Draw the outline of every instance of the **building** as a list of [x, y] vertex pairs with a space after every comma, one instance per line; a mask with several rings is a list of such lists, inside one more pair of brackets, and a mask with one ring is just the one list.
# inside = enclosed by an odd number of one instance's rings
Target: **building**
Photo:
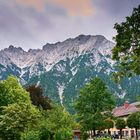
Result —
[[73, 140], [80, 140], [80, 130], [73, 130]]
[[[117, 117], [122, 118], [125, 120], [127, 120], [128, 116], [133, 113], [138, 112], [140, 111], [140, 102], [137, 102], [129, 104], [129, 103], [130, 102], [126, 101], [123, 106], [121, 106], [114, 108], [112, 112], [113, 116]], [[135, 129], [133, 129], [126, 127], [125, 130], [124, 128], [122, 133], [124, 137], [135, 137]], [[110, 128], [111, 134], [112, 135], [120, 134], [119, 133], [119, 129], [118, 131], [115, 127], [111, 129]]]

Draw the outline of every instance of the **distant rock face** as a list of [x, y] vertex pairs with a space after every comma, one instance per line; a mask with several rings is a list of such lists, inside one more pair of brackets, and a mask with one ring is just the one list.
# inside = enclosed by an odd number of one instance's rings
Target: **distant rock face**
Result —
[[121, 82], [119, 86], [113, 83], [111, 75], [115, 70], [115, 64], [111, 58], [111, 51], [114, 45], [111, 41], [109, 41], [104, 37], [100, 35], [93, 36], [89, 35], [80, 35], [77, 37], [68, 39], [63, 42], [59, 42], [54, 44], [48, 44], [44, 45], [42, 49], [31, 49], [27, 52], [21, 48], [17, 48], [12, 45], [5, 49], [0, 51], [0, 79], [6, 79], [10, 75], [14, 75], [18, 77], [23, 85], [28, 86], [26, 85], [36, 84], [40, 83], [45, 91], [45, 94], [54, 100], [63, 104], [70, 110], [73, 102], [77, 97], [81, 88], [88, 82], [89, 82], [91, 78], [98, 76], [105, 80], [109, 88], [112, 92], [118, 99], [119, 103], [123, 99], [131, 100], [130, 102], [135, 100], [136, 95], [140, 93], [140, 88], [139, 84], [140, 82], [140, 77], [134, 77], [131, 79], [125, 79]]

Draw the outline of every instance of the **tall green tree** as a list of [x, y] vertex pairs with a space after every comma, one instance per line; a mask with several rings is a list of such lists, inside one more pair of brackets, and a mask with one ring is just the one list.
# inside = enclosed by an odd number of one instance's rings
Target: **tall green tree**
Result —
[[122, 140], [122, 130], [126, 127], [126, 123], [124, 119], [118, 118], [116, 121], [116, 125], [115, 123], [116, 128], [120, 130], [120, 137]]
[[119, 61], [119, 71], [117, 75], [119, 75], [119, 77], [127, 76], [131, 76], [134, 74], [140, 74], [140, 6], [139, 4], [138, 8], [134, 8], [134, 9], [131, 16], [127, 17], [126, 16], [126, 21], [121, 23], [121, 24], [116, 23], [114, 27], [117, 30], [117, 34], [114, 38], [116, 42], [116, 45], [113, 50], [113, 59]]
[[127, 122], [127, 124], [129, 128], [135, 128], [136, 136], [137, 139], [138, 135], [138, 129], [140, 129], [140, 112], [137, 112], [132, 114], [128, 117]]
[[85, 130], [93, 130], [95, 136], [95, 130], [102, 127], [103, 121], [105, 119], [105, 115], [103, 112], [107, 111], [111, 111], [115, 104], [114, 99], [112, 95], [108, 89], [104, 81], [103, 82], [100, 78], [96, 78], [92, 80], [91, 81], [91, 82], [84, 87], [80, 92], [79, 98], [77, 100], [75, 104], [75, 107], [77, 111], [81, 125]]
[[109, 118], [105, 120], [105, 128], [108, 129], [108, 133], [110, 136], [110, 129], [114, 127], [114, 121], [111, 119]]
[[31, 125], [32, 127], [36, 125], [40, 117], [40, 112], [32, 104], [29, 95], [29, 93], [24, 90], [18, 81], [15, 77], [11, 76], [6, 80], [1, 81], [0, 84], [0, 137], [2, 137], [5, 139], [12, 139], [10, 140], [16, 139], [20, 140], [21, 135], [26, 129], [30, 129]]

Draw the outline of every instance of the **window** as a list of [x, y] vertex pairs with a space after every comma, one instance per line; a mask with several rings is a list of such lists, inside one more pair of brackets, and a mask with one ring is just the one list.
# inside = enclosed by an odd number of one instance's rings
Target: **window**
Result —
[[122, 131], [122, 136], [124, 136], [124, 131]]
[[128, 136], [128, 131], [125, 131], [125, 136]]
[[136, 136], [134, 134], [134, 130], [131, 130], [131, 137], [132, 137]]

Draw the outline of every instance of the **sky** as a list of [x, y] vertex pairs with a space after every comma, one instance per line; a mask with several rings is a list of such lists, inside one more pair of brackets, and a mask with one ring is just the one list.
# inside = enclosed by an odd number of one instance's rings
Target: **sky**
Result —
[[120, 23], [125, 20], [125, 16], [130, 16], [134, 7], [138, 7], [140, 0], [0, 0], [0, 49], [6, 48], [10, 45], [13, 45], [17, 47], [22, 47], [24, 50], [41, 48], [47, 43], [54, 43], [59, 41], [63, 41], [68, 38], [73, 38], [81, 34], [90, 35], [104, 35], [107, 39], [112, 40], [112, 37], [115, 36], [116, 32], [113, 28], [116, 22]]

